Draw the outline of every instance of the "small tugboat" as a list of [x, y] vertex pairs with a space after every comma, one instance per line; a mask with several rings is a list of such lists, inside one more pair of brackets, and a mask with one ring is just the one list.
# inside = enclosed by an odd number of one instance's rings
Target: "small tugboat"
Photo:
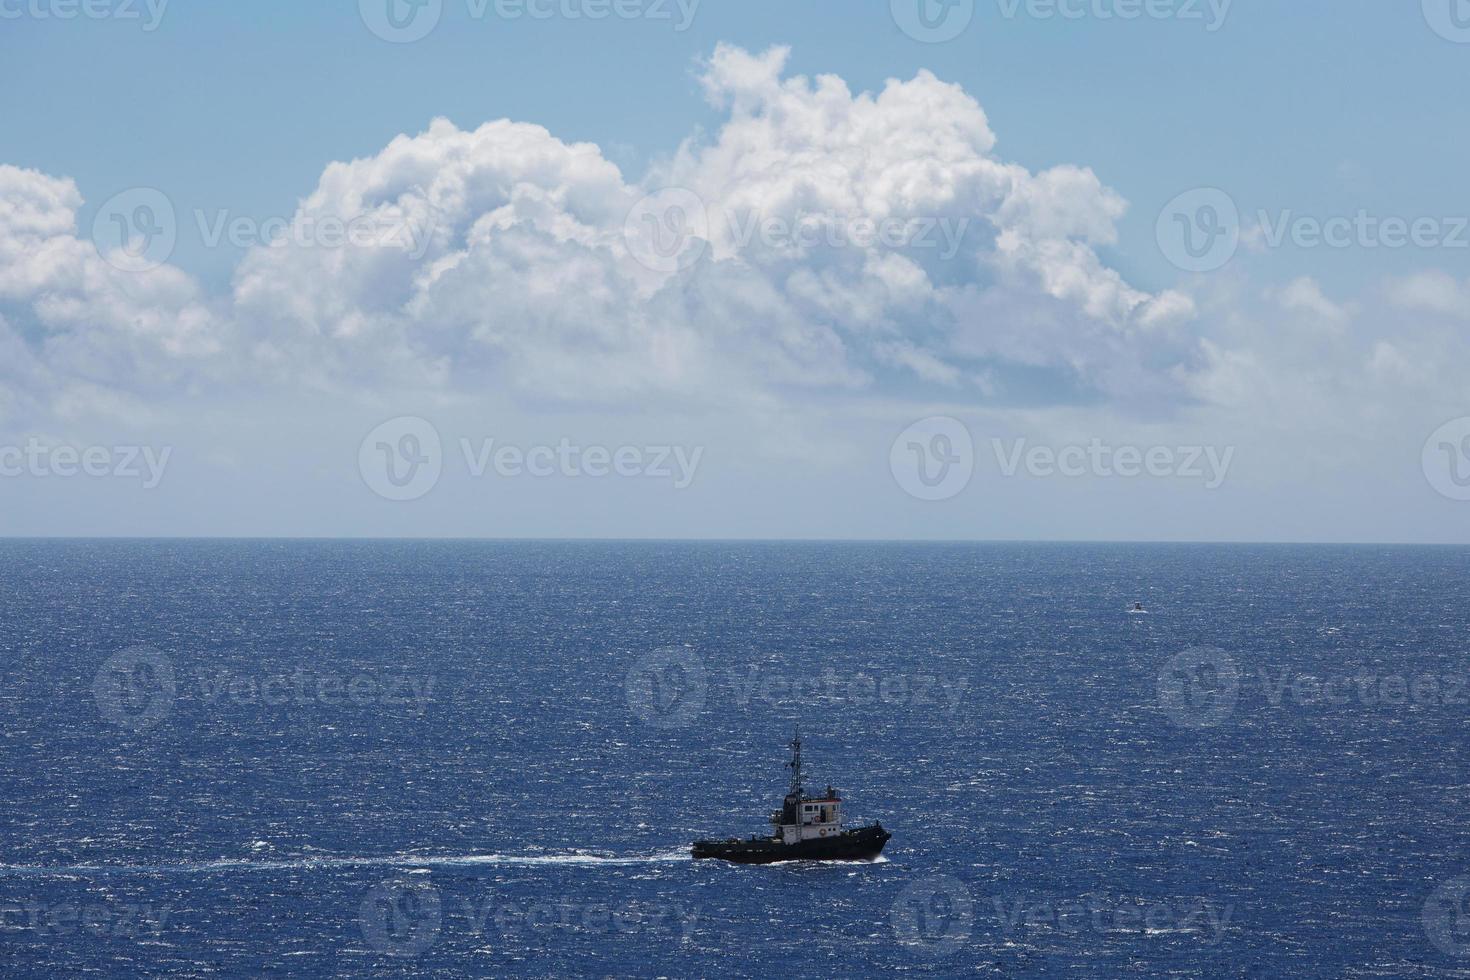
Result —
[[798, 731], [790, 744], [794, 756], [786, 766], [792, 770], [790, 789], [783, 801], [782, 809], [771, 814], [770, 821], [776, 829], [774, 835], [759, 838], [697, 841], [691, 846], [694, 859], [716, 859], [745, 864], [765, 864], [795, 860], [834, 861], [871, 860], [877, 858], [891, 836], [880, 824], [847, 830], [842, 827], [842, 799], [830, 784], [821, 796], [808, 795], [803, 791], [802, 774], [801, 739]]

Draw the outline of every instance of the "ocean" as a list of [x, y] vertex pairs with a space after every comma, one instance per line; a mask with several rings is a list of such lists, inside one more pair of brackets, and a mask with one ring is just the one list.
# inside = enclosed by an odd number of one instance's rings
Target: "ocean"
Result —
[[[7, 976], [865, 976], [1302, 977], [1470, 975], [1470, 652], [1470, 550], [1454, 548], [1159, 545], [565, 542], [65, 541], [0, 541], [0, 972]], [[741, 867], [687, 858], [692, 839], [761, 833], [786, 788], [787, 743], [799, 725], [811, 784], [840, 790], [852, 822], [879, 820], [894, 836], [879, 862]]]

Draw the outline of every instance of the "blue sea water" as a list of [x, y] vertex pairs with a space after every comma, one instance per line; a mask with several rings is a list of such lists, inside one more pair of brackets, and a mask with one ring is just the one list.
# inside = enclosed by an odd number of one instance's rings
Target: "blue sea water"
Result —
[[[1470, 550], [1419, 548], [956, 544], [0, 541], [0, 973], [7, 977], [112, 975], [771, 976], [1470, 976], [1470, 733]], [[880, 863], [738, 867], [686, 858], [691, 839], [757, 833], [785, 790], [786, 740], [799, 722], [812, 780], [838, 786], [854, 820], [879, 819], [895, 835]]]

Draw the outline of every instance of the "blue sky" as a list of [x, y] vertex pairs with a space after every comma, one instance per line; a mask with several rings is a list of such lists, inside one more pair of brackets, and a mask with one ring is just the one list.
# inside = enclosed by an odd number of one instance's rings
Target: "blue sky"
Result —
[[[60, 19], [66, 0], [0, 0], [1, 165], [12, 165], [11, 196], [31, 195], [75, 219], [75, 237], [46, 225], [55, 253], [22, 236], [9, 261], [38, 263], [0, 286], [0, 315], [25, 353], [1, 379], [0, 443], [170, 445], [175, 476], [145, 496], [109, 481], [0, 480], [15, 504], [0, 522], [1, 533], [351, 534], [1150, 538], [1470, 541], [1465, 512], [1424, 470], [1459, 431], [1424, 442], [1440, 424], [1470, 414], [1458, 368], [1470, 319], [1470, 248], [1457, 244], [1470, 145], [1464, 105], [1470, 46], [1435, 31], [1436, 1], [1155, 0], [1171, 17], [1110, 18], [1130, 0], [1063, 0], [1078, 16], [1053, 15], [1044, 1], [976, 0], [968, 28], [939, 44], [906, 35], [889, 3], [630, 0], [640, 17], [472, 17], [470, 0], [443, 0], [443, 16], [425, 39], [393, 44], [372, 33], [362, 12], [389, 1], [166, 3], [154, 30], [145, 0], [93, 0], [108, 17]], [[422, 203], [450, 235], [405, 276], [473, 266], [453, 292], [364, 299], [362, 276], [405, 287], [409, 279], [283, 260], [201, 234], [197, 215], [299, 220], [313, 191], [350, 203], [323, 175], [332, 161], [369, 161], [347, 183], [397, 193], [428, 178], [386, 148], [404, 134], [432, 168], [473, 155], [467, 186], [517, 173], [581, 222], [617, 227], [627, 201], [675, 182], [787, 215], [791, 188], [741, 185], [738, 165], [806, 138], [798, 127], [753, 139], [741, 129], [741, 99], [768, 99], [762, 76], [840, 76], [853, 97], [899, 80], [921, 108], [886, 108], [874, 139], [915, 141], [957, 119], [961, 174], [933, 216], [985, 228], [975, 254], [858, 273], [851, 253], [755, 254], [717, 243], [696, 277], [654, 280], [630, 265], [587, 294], [615, 306], [552, 310], [589, 280], [559, 277], [591, 239], [559, 258], [516, 237], [541, 219], [526, 211], [476, 246], [473, 227], [503, 201]], [[677, 497], [599, 480], [502, 480], [492, 509], [464, 472], [459, 438], [705, 447], [703, 478]], [[1235, 447], [1230, 479], [1205, 492], [1177, 474], [1151, 481], [1100, 474], [997, 476], [1014, 438], [1045, 446]], [[177, 242], [162, 269], [100, 287], [87, 257], [41, 262], [37, 255], [82, 253], [103, 203], [135, 187], [161, 190], [177, 212]], [[431, 502], [385, 502], [355, 471], [358, 440], [381, 421], [430, 417], [447, 447]], [[959, 418], [973, 435], [976, 478], [1002, 481], [936, 502], [915, 501], [887, 458], [893, 437], [924, 418]], [[1171, 262], [1157, 229], [1165, 205], [1198, 187], [1223, 189], [1242, 216], [1243, 241], [1227, 266], [1195, 275]], [[1257, 214], [1285, 217], [1431, 220], [1438, 236], [1429, 247], [1263, 245]], [[498, 130], [470, 146], [460, 137], [502, 118], [544, 127], [559, 145], [587, 143], [622, 176], [538, 173], [544, 154], [497, 167]], [[964, 210], [982, 164], [1017, 168], [997, 212]], [[890, 168], [923, 167], [922, 151], [875, 145], [864, 151]], [[892, 190], [876, 163], [844, 199], [873, 202]], [[883, 291], [882, 312], [837, 309], [869, 287]], [[804, 112], [824, 103], [811, 92], [755, 112]], [[472, 308], [504, 297], [509, 275], [516, 298], [477, 320]], [[715, 342], [766, 318], [770, 335]], [[926, 281], [925, 308], [905, 292], [915, 268]], [[295, 488], [285, 509], [261, 504], [283, 485]], [[627, 320], [604, 336], [580, 317]], [[790, 48], [779, 67], [753, 60], [777, 46]], [[745, 54], [712, 71], [719, 45]], [[841, 281], [835, 293], [813, 300], [813, 283]], [[652, 340], [678, 309], [674, 339]], [[969, 119], [964, 99], [984, 107], [984, 125]], [[269, 437], [241, 421], [273, 419]], [[419, 137], [440, 117], [453, 129]], [[859, 120], [861, 98], [840, 109]]]
[[[694, 63], [722, 40], [753, 49], [789, 43], [794, 72], [839, 74], [862, 90], [925, 68], [966, 87], [987, 109], [1006, 157], [1034, 168], [1082, 160], [1133, 204], [1122, 224], [1118, 263], [1148, 285], [1164, 285], [1172, 272], [1153, 248], [1153, 216], [1175, 192], [1209, 184], [1227, 189], [1246, 207], [1333, 214], [1365, 207], [1391, 214], [1435, 213], [1462, 199], [1470, 139], [1461, 97], [1470, 78], [1470, 54], [1432, 33], [1414, 4], [1365, 0], [1235, 1], [1217, 32], [1196, 21], [1005, 18], [1000, 0], [980, 0], [970, 29], [950, 43], [922, 44], [901, 34], [884, 3], [702, 1], [688, 31], [655, 21], [472, 20], [465, 0], [450, 0], [438, 29], [419, 43], [391, 45], [368, 33], [350, 2], [209, 4], [172, 1], [152, 34], [135, 21], [11, 20], [0, 34], [6, 124], [0, 131], [0, 160], [76, 178], [94, 206], [122, 188], [151, 184], [185, 201], [252, 214], [277, 214], [311, 189], [325, 161], [374, 153], [396, 134], [417, 132], [437, 115], [467, 126], [502, 117], [541, 123], [563, 139], [595, 141], [634, 173], [650, 158], [669, 153], [696, 127], [716, 121], [694, 81]], [[1396, 254], [1353, 251], [1290, 257], [1275, 270], [1283, 278], [1310, 273], [1331, 282], [1422, 261], [1411, 249]], [[186, 233], [176, 261], [213, 278], [227, 278], [238, 256], [195, 247]]]

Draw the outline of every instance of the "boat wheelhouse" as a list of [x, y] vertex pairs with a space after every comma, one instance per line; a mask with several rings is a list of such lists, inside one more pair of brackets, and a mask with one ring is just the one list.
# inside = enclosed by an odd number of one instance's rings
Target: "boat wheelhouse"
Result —
[[791, 743], [792, 758], [786, 767], [792, 770], [790, 787], [780, 809], [771, 814], [770, 821], [776, 830], [772, 836], [764, 838], [695, 841], [692, 850], [694, 858], [712, 858], [741, 863], [762, 864], [788, 860], [870, 860], [877, 857], [891, 836], [880, 824], [848, 830], [843, 827], [842, 798], [830, 783], [822, 794], [810, 795], [803, 790], [802, 741], [798, 730]]

